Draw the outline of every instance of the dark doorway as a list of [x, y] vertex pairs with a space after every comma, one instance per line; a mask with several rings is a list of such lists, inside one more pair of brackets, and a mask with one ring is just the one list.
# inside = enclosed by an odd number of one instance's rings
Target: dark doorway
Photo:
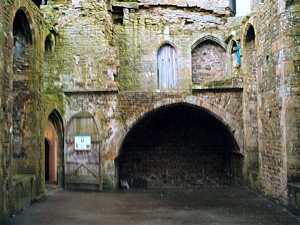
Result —
[[50, 166], [49, 162], [49, 158], [50, 148], [49, 142], [46, 138], [45, 141], [45, 180], [48, 181], [49, 181], [49, 166]]
[[153, 187], [176, 186], [209, 186], [238, 185], [242, 183], [243, 156], [238, 153], [239, 150], [233, 137], [225, 125], [219, 120], [208, 112], [201, 108], [186, 104], [175, 104], [170, 106], [161, 108], [148, 114], [135, 125], [127, 135], [123, 143], [120, 154], [116, 161], [118, 176], [119, 180], [127, 180], [131, 187]]

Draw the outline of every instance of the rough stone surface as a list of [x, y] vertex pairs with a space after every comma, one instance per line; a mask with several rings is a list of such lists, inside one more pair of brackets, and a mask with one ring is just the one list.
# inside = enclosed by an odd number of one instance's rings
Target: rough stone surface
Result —
[[250, 225], [255, 224], [272, 224], [277, 225], [286, 224], [295, 225], [300, 223], [299, 218], [293, 215], [286, 210], [246, 189], [242, 188], [222, 188], [206, 188], [174, 189], [170, 188], [145, 190], [146, 189], [129, 190], [109, 192], [78, 192], [62, 191], [48, 194], [47, 199], [37, 202], [5, 221], [3, 225], [42, 224], [128, 224], [192, 224], [218, 224], [222, 225], [231, 224], [237, 225], [242, 224]]
[[[51, 139], [57, 152], [57, 163], [50, 171], [57, 171], [57, 183], [68, 188], [101, 190], [118, 188], [120, 178], [140, 180], [150, 186], [192, 186], [246, 185], [276, 202], [290, 207], [295, 213], [299, 213], [300, 146], [299, 81], [300, 63], [299, 17], [300, 5], [298, 0], [285, 0], [251, 1], [252, 14], [241, 18], [235, 18], [235, 1], [175, 1], [171, 0], [113, 1], [48, 1], [46, 6], [32, 0], [0, 1], [0, 60], [0, 130], [0, 221], [24, 207], [31, 201], [44, 195], [46, 174], [45, 161], [45, 138]], [[91, 148], [86, 151], [75, 151], [74, 135], [91, 135]], [[161, 46], [168, 46], [177, 57], [173, 58], [166, 53], [162, 58], [158, 57]], [[159, 85], [163, 76], [160, 71], [166, 71], [170, 79], [163, 88]], [[54, 126], [53, 139], [46, 135], [48, 121]], [[237, 62], [236, 47], [240, 47], [241, 62]], [[163, 68], [167, 64], [172, 58], [172, 67]]]

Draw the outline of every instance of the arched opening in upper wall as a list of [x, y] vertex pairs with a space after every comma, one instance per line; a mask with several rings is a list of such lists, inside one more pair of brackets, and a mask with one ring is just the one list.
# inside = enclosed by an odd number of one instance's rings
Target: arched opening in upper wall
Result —
[[48, 35], [45, 40], [45, 54], [51, 52], [53, 48], [53, 43], [51, 39], [52, 39], [51, 36], [52, 35]]
[[184, 103], [178, 103], [161, 107], [144, 115], [131, 129], [127, 134], [122, 144], [119, 155], [115, 160], [117, 176], [117, 184], [126, 179], [131, 188], [153, 187], [198, 186], [220, 186], [239, 185], [243, 183], [243, 155], [239, 153], [239, 148], [232, 134], [227, 127], [215, 116], [208, 111], [200, 107]]
[[14, 72], [17, 73], [21, 73], [29, 69], [30, 64], [30, 60], [32, 44], [32, 36], [30, 26], [24, 11], [20, 9], [19, 9], [16, 14], [14, 19], [13, 26], [13, 38], [14, 42], [13, 53], [13, 62]]
[[[28, 101], [30, 97], [30, 80], [32, 75], [31, 71], [33, 40], [30, 26], [27, 17], [25, 9], [22, 8], [17, 11], [14, 18], [13, 23], [13, 39], [14, 43], [13, 50], [13, 114], [13, 153], [14, 157], [25, 157], [27, 154], [27, 148], [25, 142], [25, 138], [27, 133], [26, 130], [28, 127], [29, 119], [26, 112], [26, 106]], [[22, 168], [22, 163], [18, 163], [18, 167]]]
[[225, 45], [222, 44], [217, 38], [213, 37], [205, 37], [200, 40], [196, 43], [192, 49], [192, 80], [194, 84], [200, 84], [206, 81], [217, 79], [222, 79], [226, 78], [226, 50]]
[[33, 3], [38, 7], [40, 7], [40, 5], [47, 5], [47, 1], [49, 0], [32, 0]]

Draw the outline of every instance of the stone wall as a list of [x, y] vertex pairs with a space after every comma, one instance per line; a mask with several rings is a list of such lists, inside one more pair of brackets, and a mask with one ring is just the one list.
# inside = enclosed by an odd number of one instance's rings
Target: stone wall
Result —
[[192, 77], [193, 83], [201, 83], [204, 81], [217, 80], [226, 79], [226, 51], [219, 44], [210, 42], [209, 40], [198, 45], [192, 52]]
[[[296, 49], [298, 49], [297, 39], [298, 31], [295, 27], [298, 22], [294, 20], [296, 5], [289, 8], [283, 8], [282, 1], [264, 1], [266, 3], [257, 5], [257, 12], [254, 17], [249, 19], [246, 28], [253, 25], [255, 33], [255, 55], [256, 61], [255, 74], [251, 68], [251, 63], [249, 60], [244, 69], [249, 72], [246, 80], [244, 80], [246, 88], [252, 86], [254, 92], [246, 92], [250, 98], [244, 100], [245, 104], [250, 104], [251, 99], [258, 99], [252, 103], [257, 104], [253, 109], [249, 108], [249, 113], [253, 115], [253, 120], [248, 122], [258, 125], [251, 125], [255, 136], [257, 134], [258, 148], [257, 154], [259, 165], [258, 182], [254, 186], [267, 196], [285, 204], [287, 203], [287, 190], [286, 185], [288, 180], [293, 181], [298, 181], [299, 166], [297, 153], [299, 126], [297, 113], [299, 109], [298, 98], [299, 91], [298, 86], [299, 81], [297, 67], [298, 54]], [[251, 143], [251, 132], [245, 132], [245, 142]], [[247, 30], [245, 29], [244, 49], [243, 54], [250, 54], [246, 50], [247, 46], [246, 42]], [[253, 77], [249, 76], [251, 73], [256, 75]], [[244, 150], [250, 151], [250, 146]], [[257, 107], [257, 113], [254, 111]]]
[[[44, 132], [47, 120], [60, 127], [59, 141], [65, 144], [65, 152], [59, 150], [59, 164], [62, 171], [64, 154], [69, 153], [76, 159], [72, 137], [78, 132], [72, 120], [86, 118], [93, 123], [92, 141], [96, 151], [78, 153], [78, 158], [85, 159], [93, 158], [98, 172], [86, 166], [69, 169], [73, 187], [88, 187], [85, 182], [92, 182], [85, 174], [92, 175], [100, 182], [92, 184], [95, 189], [116, 188], [118, 180], [117, 174], [126, 178], [128, 172], [134, 174], [136, 180], [144, 181], [153, 186], [167, 185], [178, 186], [187, 183], [197, 186], [247, 183], [250, 187], [281, 204], [289, 204], [295, 213], [299, 212], [298, 185], [300, 176], [299, 89], [299, 1], [261, 1], [253, 0], [251, 4], [252, 14], [243, 18], [230, 18], [235, 12], [235, 1], [173, 1], [153, 0], [109, 2], [103, 1], [75, 1], [65, 4], [62, 0], [49, 2], [38, 9], [30, 0], [0, 1], [0, 39], [0, 80], [2, 85], [0, 89], [0, 122], [2, 134], [0, 138], [0, 220], [27, 205], [35, 198], [44, 194], [45, 181], [44, 172]], [[176, 64], [178, 83], [170, 90], [159, 90], [158, 53], [163, 45], [174, 48], [177, 58]], [[199, 115], [212, 120], [199, 124], [209, 128], [208, 132], [199, 132], [198, 127], [179, 129], [172, 123], [165, 126], [173, 128], [172, 132], [160, 132], [164, 120], [157, 114], [180, 121], [179, 126], [184, 126], [184, 115], [190, 111], [197, 119]], [[237, 46], [241, 46], [242, 59], [240, 64], [234, 63], [236, 59], [232, 49]], [[169, 108], [182, 110], [177, 119], [168, 113]], [[155, 141], [163, 140], [161, 145], [143, 138], [149, 134]], [[211, 168], [203, 166], [199, 170], [197, 166], [207, 161], [213, 164]], [[176, 144], [179, 138], [190, 141], [188, 146], [183, 142]], [[133, 141], [136, 135], [143, 140], [142, 144]], [[211, 146], [215, 154], [208, 158], [208, 150]], [[142, 157], [146, 162], [143, 166], [137, 165]], [[205, 139], [218, 139], [215, 145]], [[63, 184], [63, 171], [57, 183]], [[16, 15], [21, 16], [20, 23], [14, 21]], [[156, 160], [160, 160], [160, 167], [154, 168]], [[132, 161], [127, 161], [126, 157], [137, 157]], [[74, 171], [83, 176], [75, 178]], [[186, 133], [190, 134], [189, 138], [182, 138]], [[154, 123], [158, 117], [160, 124]], [[145, 157], [143, 149], [149, 153]], [[194, 125], [190, 119], [187, 124]], [[63, 129], [67, 128], [64, 138]], [[156, 134], [151, 134], [152, 127]], [[195, 139], [203, 140], [200, 144]], [[201, 156], [197, 161], [194, 156]], [[16, 14], [20, 8], [22, 13]]]
[[[0, 187], [0, 196], [5, 196], [5, 192], [6, 188], [5, 187], [6, 183], [4, 177], [4, 169], [5, 167], [4, 162], [6, 158], [4, 157], [3, 144], [3, 135], [0, 135]], [[1, 35], [0, 38], [0, 90], [0, 97], [1, 95], [0, 107], [2, 110], [3, 106], [2, 96], [3, 94], [3, 85], [4, 75], [3, 77], [4, 71], [4, 35]], [[2, 6], [3, 2], [2, 0], [0, 3], [0, 33], [4, 34], [4, 26], [3, 13], [4, 15], [3, 8], [4, 10], [3, 4]], [[5, 211], [6, 203], [4, 203], [4, 197], [0, 197], [0, 221], [4, 220], [5, 215]], [[3, 122], [4, 118], [3, 116], [3, 112], [4, 111], [0, 110], [0, 129], [2, 133], [4, 123]]]
[[[1, 55], [3, 54], [3, 63], [1, 64], [5, 69], [4, 73], [1, 73], [2, 86], [3, 90], [1, 97], [1, 102], [3, 111], [2, 134], [3, 141], [2, 145], [3, 149], [2, 158], [4, 163], [3, 168], [3, 179], [1, 191], [2, 191], [3, 211], [2, 215], [7, 215], [19, 209], [16, 205], [24, 207], [30, 203], [30, 201], [21, 201], [25, 194], [31, 200], [44, 193], [43, 181], [44, 177], [42, 164], [43, 162], [43, 154], [42, 129], [43, 99], [41, 91], [43, 90], [43, 54], [41, 41], [43, 32], [43, 22], [42, 17], [38, 9], [31, 1], [20, 0], [18, 1], [2, 1], [3, 11], [1, 20], [4, 24], [1, 28], [4, 34], [1, 38], [3, 42]], [[35, 177], [35, 182], [31, 184], [33, 192], [20, 191], [24, 194], [19, 195], [20, 189], [15, 186], [23, 181], [13, 182], [14, 178], [22, 174], [26, 174], [24, 180], [26, 175]], [[24, 41], [28, 44], [25, 49], [21, 50], [17, 46], [18, 41]], [[14, 201], [10, 201], [14, 195]], [[24, 26], [22, 31], [19, 27]], [[20, 40], [24, 37], [26, 39]]]
[[73, 90], [100, 89], [116, 87], [115, 79], [118, 75], [117, 70], [118, 63], [117, 58], [117, 45], [110, 15], [107, 11], [105, 2], [99, 2], [94, 4], [82, 3], [82, 6], [76, 8], [71, 5], [53, 5], [42, 6], [42, 10], [46, 17], [46, 22], [50, 25], [52, 34], [50, 50], [47, 51], [45, 57], [45, 87], [47, 93], [53, 93], [58, 92], [63, 89]]
[[120, 26], [115, 20], [119, 38], [119, 43], [120, 75], [119, 80], [120, 90], [134, 91], [142, 90], [155, 91], [157, 88], [158, 72], [157, 57], [158, 51], [163, 44], [169, 44], [173, 46], [177, 53], [177, 63], [178, 85], [177, 90], [188, 90], [192, 83], [192, 66], [191, 53], [197, 42], [202, 38], [210, 35], [216, 38], [212, 41], [218, 40], [221, 44], [225, 38], [224, 30], [225, 30], [227, 19], [224, 15], [217, 18], [214, 14], [207, 12], [199, 12], [192, 8], [186, 7], [184, 11], [181, 8], [156, 6], [149, 8], [126, 8], [126, 5], [113, 5], [113, 10], [114, 18], [122, 18]]

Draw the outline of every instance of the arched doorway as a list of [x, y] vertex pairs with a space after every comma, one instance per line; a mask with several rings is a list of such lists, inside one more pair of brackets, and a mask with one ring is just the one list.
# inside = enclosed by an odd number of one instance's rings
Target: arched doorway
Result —
[[58, 138], [57, 133], [54, 126], [51, 121], [48, 120], [46, 125], [45, 142], [45, 181], [51, 183], [56, 183], [57, 181], [57, 144]]
[[134, 188], [145, 187], [157, 187], [192, 186], [196, 187], [205, 186], [241, 185], [243, 182], [243, 156], [239, 153], [239, 149], [235, 140], [225, 125], [218, 119], [207, 111], [202, 108], [183, 103], [162, 107], [149, 113], [139, 121], [128, 133], [122, 144], [120, 154], [115, 161], [118, 175], [118, 180], [127, 180], [130, 186]]
[[45, 181], [48, 182], [49, 182], [50, 178], [50, 167], [49, 169], [50, 165], [50, 154], [49, 156], [50, 151], [50, 147], [49, 140], [48, 141], [45, 137]]
[[55, 109], [49, 116], [46, 124], [45, 133], [45, 181], [49, 183], [54, 183], [58, 185], [64, 185], [63, 164], [64, 166], [63, 159], [64, 161], [63, 154], [63, 127], [61, 118], [58, 112]]
[[158, 73], [158, 85], [157, 89], [160, 90], [168, 90], [173, 89], [178, 87], [177, 68], [177, 54], [175, 49], [169, 44], [163, 44], [165, 45], [161, 46], [158, 52], [157, 58], [158, 68], [157, 67]]

